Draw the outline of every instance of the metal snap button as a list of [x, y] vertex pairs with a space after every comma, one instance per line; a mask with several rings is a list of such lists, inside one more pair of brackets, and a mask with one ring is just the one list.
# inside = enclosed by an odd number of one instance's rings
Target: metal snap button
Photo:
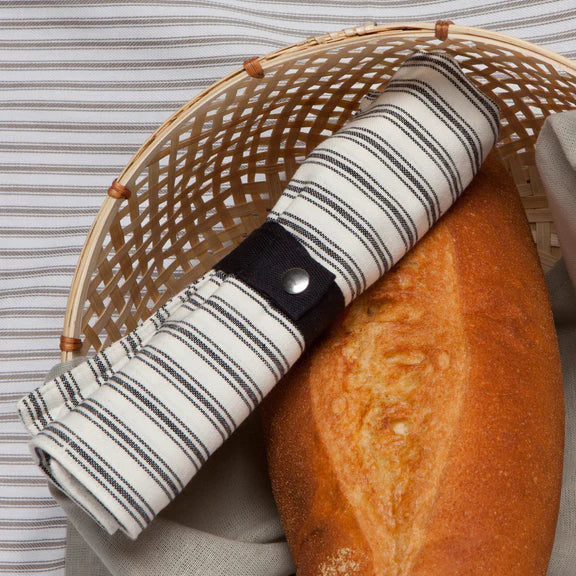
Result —
[[303, 292], [308, 286], [310, 281], [310, 277], [307, 271], [301, 268], [291, 268], [285, 272], [282, 278], [282, 286], [285, 292], [292, 294], [298, 294]]

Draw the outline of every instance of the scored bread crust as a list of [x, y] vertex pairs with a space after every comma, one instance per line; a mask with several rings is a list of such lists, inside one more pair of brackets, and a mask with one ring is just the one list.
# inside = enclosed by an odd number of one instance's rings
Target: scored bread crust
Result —
[[526, 218], [513, 181], [495, 156], [490, 156], [462, 197], [398, 265], [348, 307], [318, 344], [308, 351], [265, 400], [262, 407], [270, 475], [278, 508], [299, 576], [401, 576], [471, 575], [544, 576], [554, 537], [561, 485], [564, 424], [560, 360], [546, 286]]

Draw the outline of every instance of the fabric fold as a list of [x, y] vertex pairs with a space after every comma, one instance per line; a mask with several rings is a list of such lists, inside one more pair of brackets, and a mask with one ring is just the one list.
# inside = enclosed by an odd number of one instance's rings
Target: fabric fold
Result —
[[[576, 228], [573, 224], [576, 218], [576, 111], [566, 111], [561, 113], [549, 116], [544, 123], [537, 140], [535, 147], [536, 164], [547, 194], [550, 209], [552, 213], [559, 238], [561, 247], [576, 247]], [[576, 285], [576, 250], [565, 248], [563, 252], [563, 256], [567, 270], [573, 284]]]
[[576, 524], [574, 520], [576, 512], [576, 300], [576, 199], [576, 111], [565, 111], [546, 118], [537, 140], [535, 148], [536, 165], [544, 186], [558, 235], [563, 257], [547, 274], [547, 284], [550, 293], [562, 364], [565, 410], [565, 442], [562, 490], [560, 508], [553, 549], [547, 576], [573, 576], [576, 564]]
[[255, 410], [191, 481], [177, 499], [163, 510], [137, 540], [132, 540], [120, 532], [110, 535], [100, 528], [62, 493], [52, 487], [51, 492], [69, 516], [67, 541], [67, 574], [75, 576], [156, 576], [163, 574], [176, 576], [232, 574], [236, 576], [292, 576], [295, 570], [275, 505], [266, 466], [264, 438], [260, 421], [260, 414]]
[[[85, 362], [40, 387], [19, 402], [21, 418], [34, 437], [30, 448], [48, 478], [110, 534], [120, 530], [134, 540], [182, 490], [214, 451], [218, 449], [303, 353], [307, 339], [290, 313], [289, 296], [273, 299], [231, 272], [215, 268], [176, 296], [133, 332]], [[301, 165], [267, 219], [282, 228], [305, 249], [306, 258], [288, 261], [290, 269], [277, 268], [271, 281], [280, 281], [295, 268], [314, 285], [315, 277], [327, 282], [323, 289], [338, 294], [347, 305], [394, 265], [449, 208], [472, 179], [498, 138], [498, 108], [462, 72], [455, 60], [440, 52], [419, 53], [407, 59], [385, 89], [339, 131], [319, 145]], [[308, 257], [319, 266], [307, 273]]]

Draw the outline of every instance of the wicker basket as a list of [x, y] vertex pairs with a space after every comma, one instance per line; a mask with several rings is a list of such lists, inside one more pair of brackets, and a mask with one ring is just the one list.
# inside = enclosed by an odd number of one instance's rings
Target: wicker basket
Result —
[[243, 68], [219, 81], [181, 108], [147, 140], [112, 186], [89, 233], [72, 284], [61, 345], [64, 360], [104, 347], [134, 328], [156, 308], [210, 268], [261, 223], [301, 161], [324, 138], [339, 128], [354, 112], [361, 97], [370, 90], [381, 89], [402, 61], [416, 50], [440, 48], [456, 56], [465, 73], [500, 104], [502, 129], [497, 151], [514, 178], [526, 209], [544, 269], [549, 268], [560, 255], [555, 229], [535, 166], [533, 145], [546, 115], [576, 107], [576, 63], [524, 41], [492, 32], [440, 22], [435, 24], [370, 25], [313, 38], [246, 63]]

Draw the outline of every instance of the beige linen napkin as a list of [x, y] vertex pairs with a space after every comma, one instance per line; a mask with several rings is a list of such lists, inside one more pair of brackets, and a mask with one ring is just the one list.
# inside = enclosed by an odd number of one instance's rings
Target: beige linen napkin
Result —
[[536, 146], [536, 159], [537, 167], [544, 184], [561, 245], [566, 269], [571, 279], [572, 284], [576, 286], [576, 110], [548, 116], [538, 138]]
[[[576, 291], [571, 281], [563, 261], [561, 261], [547, 274], [547, 282], [550, 293], [556, 328], [559, 342], [563, 373], [566, 419], [563, 482], [560, 511], [552, 555], [547, 576], [576, 576]], [[576, 230], [576, 219], [573, 219], [573, 230]]]
[[175, 500], [161, 512], [136, 541], [119, 532], [110, 536], [80, 508], [55, 487], [51, 487], [52, 492], [69, 517], [66, 562], [66, 576], [218, 576], [289, 576], [295, 571], [275, 505], [266, 469], [265, 452], [258, 411], [255, 411], [213, 456]]
[[563, 252], [564, 261], [557, 264], [550, 272], [547, 277], [562, 361], [566, 417], [564, 468], [561, 506], [553, 552], [547, 576], [576, 576], [576, 290], [576, 111], [570, 111], [551, 116], [547, 119], [538, 138], [536, 149], [536, 160], [538, 169], [546, 190]]

